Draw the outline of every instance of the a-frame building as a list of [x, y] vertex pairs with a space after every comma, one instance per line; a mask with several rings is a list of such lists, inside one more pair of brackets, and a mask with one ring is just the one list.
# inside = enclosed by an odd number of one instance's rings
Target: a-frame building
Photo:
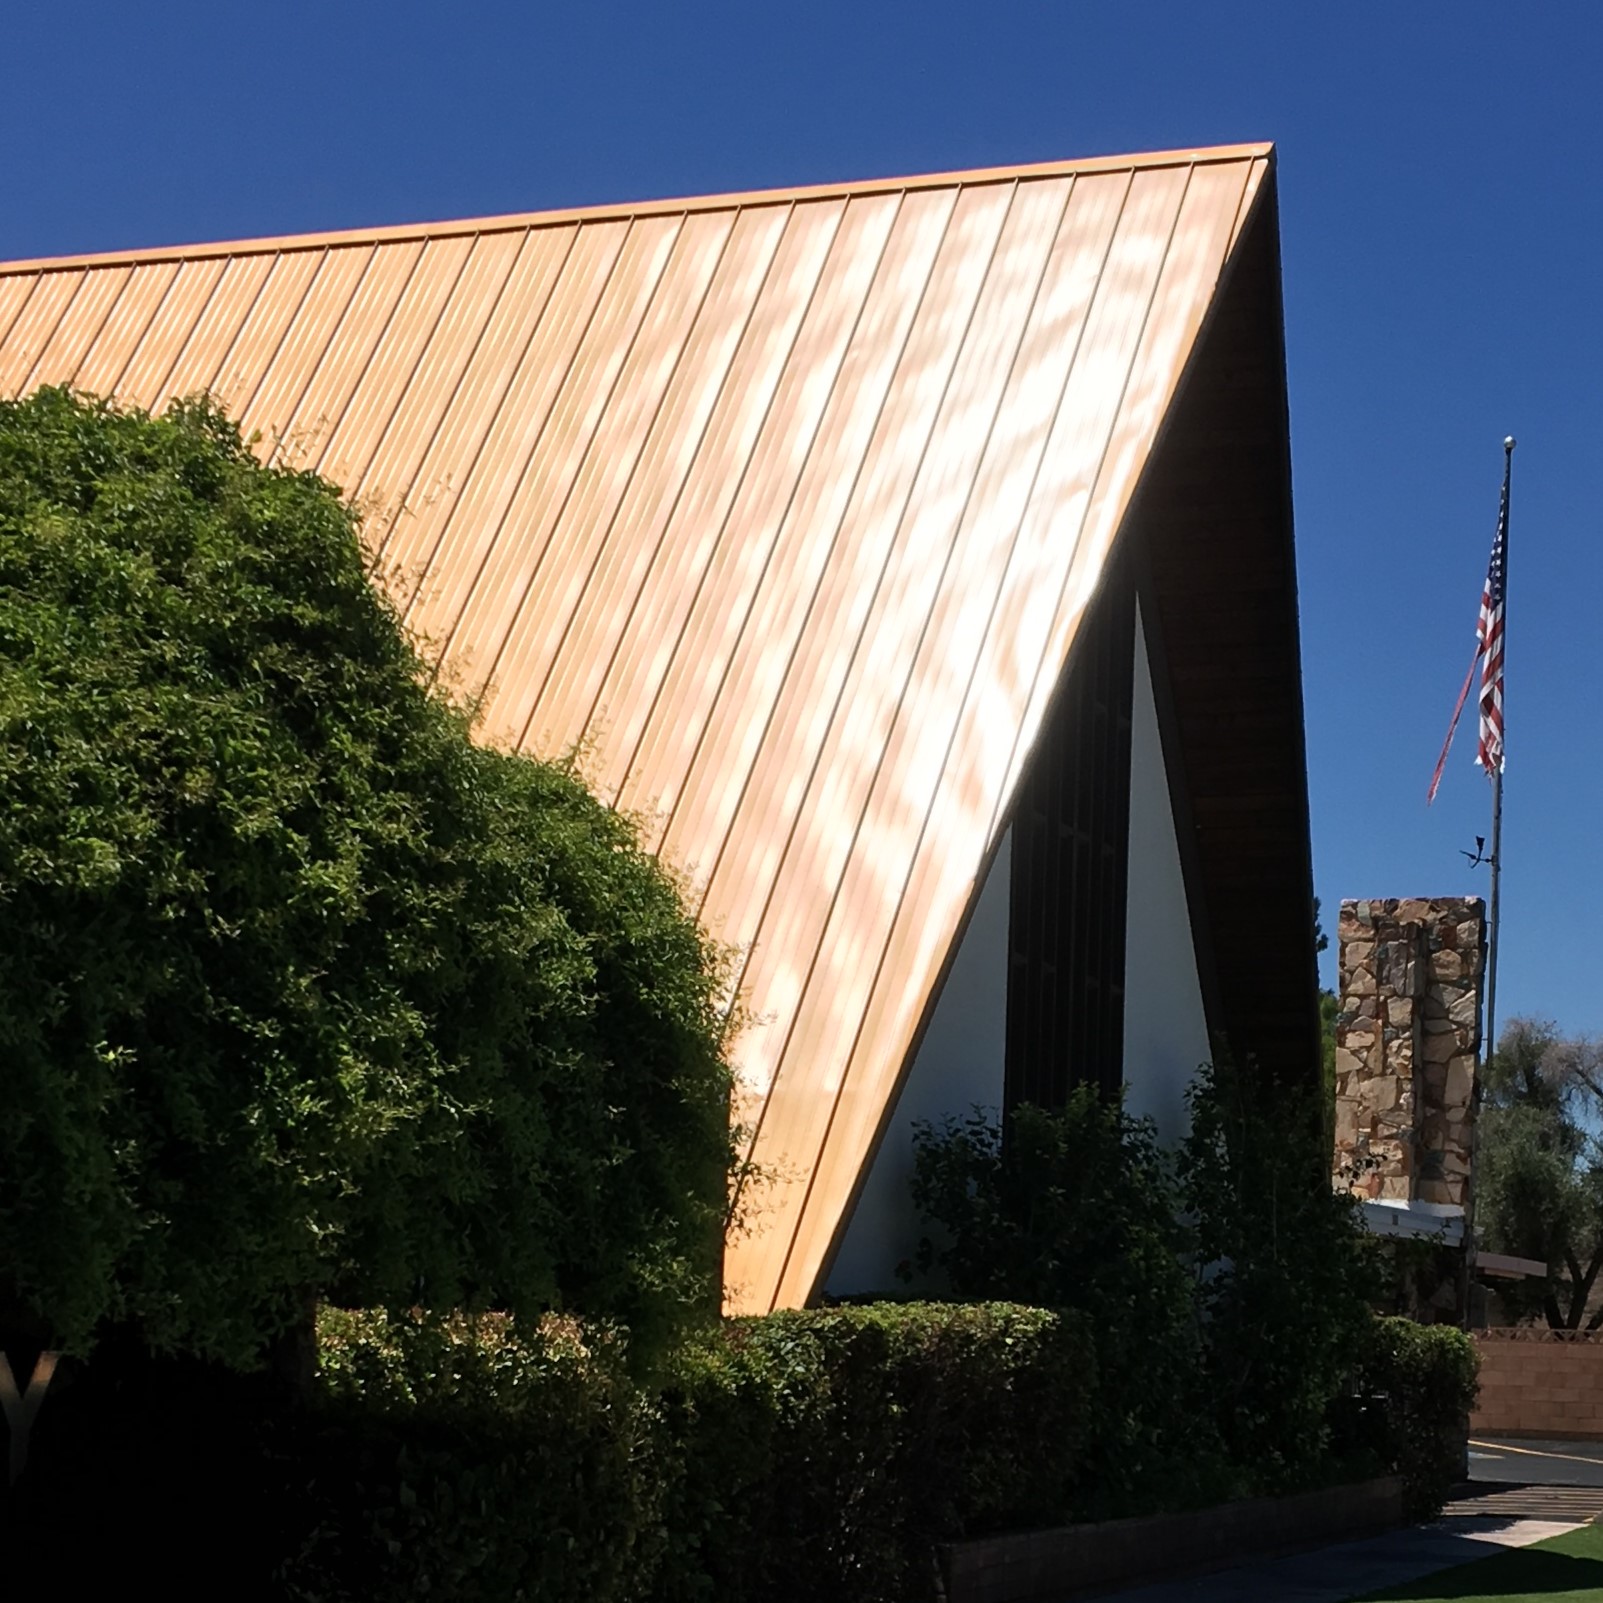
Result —
[[209, 390], [275, 459], [323, 473], [356, 500], [380, 573], [453, 687], [483, 699], [482, 738], [550, 756], [573, 752], [602, 797], [637, 814], [710, 930], [738, 953], [740, 1106], [762, 1182], [726, 1252], [730, 1306], [751, 1311], [883, 1284], [905, 1247], [908, 1119], [1008, 1099], [1051, 1100], [1080, 1080], [1130, 1084], [1133, 1103], [1174, 1127], [1182, 1086], [1214, 1035], [1282, 1077], [1317, 1072], [1317, 1019], [1273, 153], [1255, 146], [0, 266], [0, 394], [60, 383], [146, 407]]

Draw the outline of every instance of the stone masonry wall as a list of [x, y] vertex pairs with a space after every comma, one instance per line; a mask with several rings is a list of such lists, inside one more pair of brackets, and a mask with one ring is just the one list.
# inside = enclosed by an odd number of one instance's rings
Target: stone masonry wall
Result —
[[1484, 963], [1484, 909], [1479, 897], [1343, 901], [1339, 920], [1339, 1008], [1336, 1027], [1336, 1175], [1372, 1199], [1466, 1205], [1473, 1135], [1475, 1077], [1480, 1025], [1480, 992]]

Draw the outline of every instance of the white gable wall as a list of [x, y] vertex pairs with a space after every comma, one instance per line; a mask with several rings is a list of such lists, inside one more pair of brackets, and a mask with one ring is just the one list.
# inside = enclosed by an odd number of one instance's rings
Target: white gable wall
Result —
[[1138, 606], [1133, 694], [1125, 984], [1124, 1063], [1129, 1111], [1156, 1119], [1161, 1139], [1172, 1144], [1186, 1129], [1184, 1093], [1196, 1070], [1209, 1057], [1209, 1040], [1158, 722], [1144, 622]]
[[923, 1119], [938, 1125], [951, 1115], [963, 1116], [979, 1104], [994, 1121], [1003, 1101], [1011, 830], [1002, 841], [860, 1197], [826, 1285], [830, 1295], [907, 1290], [894, 1276], [897, 1263], [911, 1258], [925, 1229], [910, 1199], [914, 1123]]

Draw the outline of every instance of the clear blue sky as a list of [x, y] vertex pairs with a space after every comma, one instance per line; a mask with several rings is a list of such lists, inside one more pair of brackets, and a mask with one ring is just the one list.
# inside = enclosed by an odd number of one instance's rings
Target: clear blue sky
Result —
[[1004, 0], [618, 3], [462, 0], [453, 5], [286, 0], [267, 7], [60, 0], [9, 9], [0, 130], [0, 257], [11, 258], [1259, 139], [1278, 142], [1316, 885], [1328, 915], [1342, 896], [1484, 891], [1457, 851], [1488, 831], [1488, 786], [1473, 765], [1473, 725], [1459, 738], [1437, 807], [1426, 812], [1423, 792], [1473, 643], [1474, 617], [1494, 524], [1504, 433], [1517, 434], [1509, 616], [1504, 952], [1499, 1013], [1551, 1014], [1567, 1029], [1603, 1033], [1603, 817], [1599, 817], [1603, 470], [1603, 7], [1590, 0], [1495, 6], [1476, 0], [1348, 0], [1340, 5]]

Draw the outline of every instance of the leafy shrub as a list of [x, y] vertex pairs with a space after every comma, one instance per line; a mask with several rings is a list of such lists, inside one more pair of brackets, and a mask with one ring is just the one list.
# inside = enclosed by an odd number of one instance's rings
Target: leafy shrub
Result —
[[1360, 1228], [1352, 1198], [1331, 1192], [1319, 1105], [1312, 1095], [1220, 1063], [1201, 1069], [1188, 1096], [1192, 1124], [1180, 1151], [1180, 1196], [1193, 1225], [1198, 1310], [1206, 1335], [1203, 1357], [1213, 1420], [1234, 1461], [1251, 1469], [1263, 1490], [1294, 1485], [1319, 1474], [1329, 1441], [1328, 1410], [1371, 1326], [1370, 1306], [1381, 1294], [1380, 1264], [1372, 1240]]
[[1352, 1352], [1365, 1335], [1380, 1279], [1373, 1244], [1358, 1228], [1352, 1201], [1330, 1192], [1318, 1097], [1221, 1065], [1203, 1067], [1190, 1090], [1191, 1130], [1172, 1159], [1158, 1147], [1152, 1127], [1083, 1086], [1059, 1110], [1015, 1108], [1004, 1132], [981, 1115], [916, 1132], [914, 1200], [940, 1233], [921, 1247], [920, 1266], [943, 1270], [958, 1297], [1011, 1295], [1085, 1315], [1097, 1346], [1101, 1386], [1092, 1407], [1097, 1499], [1081, 1505], [1086, 1513], [1140, 1512], [1168, 1504], [1200, 1504], [1246, 1490], [1274, 1491], [1303, 1485], [1327, 1473], [1330, 1404], [1345, 1382]]
[[1403, 1475], [1410, 1518], [1426, 1519], [1438, 1514], [1452, 1485], [1463, 1476], [1468, 1417], [1476, 1399], [1478, 1360], [1473, 1341], [1462, 1331], [1446, 1325], [1421, 1325], [1402, 1317], [1373, 1318], [1365, 1339], [1355, 1350], [1357, 1362], [1351, 1391], [1365, 1413], [1364, 1441], [1386, 1467]]
[[943, 1271], [953, 1295], [964, 1298], [1012, 1296], [1039, 1306], [1074, 1310], [1084, 1316], [1096, 1347], [1100, 1385], [1091, 1404], [1097, 1476], [1089, 1512], [1118, 1513], [1170, 1499], [1186, 1502], [1222, 1495], [1219, 1460], [1200, 1392], [1199, 1332], [1192, 1311], [1192, 1278], [1185, 1261], [1190, 1238], [1181, 1219], [1171, 1162], [1158, 1144], [1153, 1126], [1081, 1086], [1058, 1112], [1022, 1105], [1011, 1112], [1005, 1133], [982, 1114], [915, 1129], [914, 1200], [939, 1233], [920, 1244], [919, 1268]]
[[152, 1345], [247, 1365], [323, 1291], [371, 1305], [571, 1307], [629, 1322], [637, 1355], [661, 1348], [711, 1297], [730, 1148], [714, 953], [626, 822], [597, 804], [568, 771], [473, 745], [466, 713], [429, 689], [417, 655], [367, 572], [349, 508], [313, 475], [262, 467], [210, 403], [178, 404], [161, 420], [49, 390], [0, 405], [0, 942], [0, 1051], [7, 1063], [7, 1116], [0, 1124], [0, 1325], [23, 1323], [53, 1343], [83, 1350], [109, 1321], [130, 1321]]

